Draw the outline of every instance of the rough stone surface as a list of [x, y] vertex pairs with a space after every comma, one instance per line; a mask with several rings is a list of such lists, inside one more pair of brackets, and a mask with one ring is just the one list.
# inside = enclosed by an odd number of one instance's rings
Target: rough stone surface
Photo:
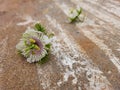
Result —
[[[120, 90], [120, 47], [120, 1], [118, 0], [59, 0], [0, 0], [0, 90]], [[52, 41], [52, 49], [49, 60], [48, 62], [42, 65], [36, 64], [30, 64], [26, 62], [26, 59], [19, 55], [16, 51], [15, 47], [27, 27], [31, 26], [32, 27], [34, 23], [38, 21], [45, 26], [47, 30], [53, 32], [55, 35]], [[67, 23], [68, 14], [68, 10], [72, 7], [76, 7], [81, 5], [86, 15], [86, 20], [82, 23], [75, 23], [71, 24]]]

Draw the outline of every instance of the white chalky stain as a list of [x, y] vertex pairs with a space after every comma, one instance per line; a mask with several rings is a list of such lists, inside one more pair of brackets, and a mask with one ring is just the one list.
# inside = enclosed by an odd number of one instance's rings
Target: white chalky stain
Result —
[[[108, 46], [104, 44], [104, 41], [97, 38], [93, 33], [86, 29], [81, 29], [85, 36], [87, 37], [98, 46], [99, 46], [100, 49], [104, 50], [105, 53], [110, 59], [118, 69], [119, 73], [120, 71], [120, 62], [119, 58], [118, 58], [113, 54], [111, 49], [109, 48], [108, 47]], [[68, 14], [69, 7], [63, 3], [64, 4], [58, 4], [57, 2], [57, 4], [63, 11], [67, 16]], [[78, 27], [81, 28], [81, 24], [80, 23], [75, 25]], [[78, 2], [78, 4], [79, 4], [79, 3]]]
[[[51, 84], [50, 77], [48, 76], [52, 73], [53, 73], [51, 66], [49, 65], [44, 68], [44, 69], [45, 70], [41, 69], [40, 65], [37, 65], [37, 70], [39, 78], [40, 84], [43, 88], [43, 89], [47, 89], [51, 90], [50, 86]], [[49, 72], [48, 73], [48, 71], [49, 71]], [[44, 75], [43, 76], [43, 74], [44, 74]]]
[[57, 83], [58, 86], [60, 87], [62, 83], [62, 81], [60, 79]]
[[[56, 2], [56, 5], [60, 7], [67, 16], [69, 16], [69, 12], [70, 8], [68, 8], [68, 6], [64, 3], [60, 4]], [[82, 26], [91, 25], [95, 27], [98, 27], [98, 25], [96, 25], [94, 21], [88, 18], [86, 18], [83, 24], [82, 22], [81, 24], [81, 28]], [[116, 33], [114, 33], [119, 31], [113, 30], [109, 29], [111, 30], [108, 29], [109, 27], [110, 26], [106, 25], [106, 23], [102, 21], [99, 21], [99, 24], [103, 26], [105, 29], [106, 27], [109, 31], [111, 33], [115, 35]], [[79, 0], [75, 0], [78, 2], [79, 2]], [[120, 35], [118, 32], [117, 34]], [[85, 23], [86, 21], [88, 23]], [[80, 6], [79, 4], [78, 7]]]
[[117, 7], [120, 11], [120, 9], [119, 5], [120, 7], [119, 1], [115, 0], [110, 0], [108, 1], [112, 4], [110, 5], [114, 4], [114, 5], [119, 7]]
[[[110, 14], [106, 12], [104, 12], [104, 14], [100, 12], [98, 11], [100, 10], [95, 10], [95, 9], [89, 6], [89, 4], [81, 2], [80, 2], [77, 0], [71, 0], [72, 2], [79, 6], [80, 6], [86, 10], [91, 12], [94, 13], [95, 16], [100, 18], [113, 25], [117, 28], [119, 29], [120, 27], [119, 22], [120, 24], [120, 21], [112, 17], [111, 14]], [[107, 14], [106, 15], [106, 13], [107, 13]]]
[[[112, 34], [114, 35], [118, 34], [116, 35], [120, 35], [119, 31], [115, 29], [111, 29], [111, 27], [110, 26], [106, 24], [106, 22], [98, 20], [98, 18], [92, 18], [87, 17], [87, 14], [86, 15], [87, 18], [85, 18], [84, 23], [81, 23], [81, 28], [86, 26], [90, 26], [89, 25], [93, 27], [101, 27], [101, 26], [105, 28], [105, 30], [106, 30]], [[71, 7], [69, 9], [68, 6], [64, 3], [60, 4], [56, 2], [56, 5], [60, 7], [68, 17], [69, 15], [69, 11]], [[101, 32], [101, 34], [104, 33], [102, 31], [98, 33], [100, 34]], [[97, 20], [97, 24], [95, 23]], [[65, 9], [64, 10], [64, 8], [65, 8]]]
[[120, 49], [116, 49], [116, 50], [120, 52]]
[[25, 16], [23, 19], [26, 21], [17, 23], [18, 26], [22, 26], [27, 25], [31, 23], [35, 23], [36, 21], [37, 20], [33, 20], [31, 16]]
[[[102, 7], [101, 7], [101, 3], [100, 5], [99, 1], [93, 0], [84, 0], [88, 2], [89, 2], [98, 6], [103, 9], [104, 9], [109, 12], [116, 14], [116, 15], [120, 16], [120, 9], [117, 5], [117, 7], [112, 3], [107, 2], [103, 2]], [[104, 7], [104, 5], [105, 5], [105, 6]]]
[[[61, 81], [63, 80], [59, 80], [57, 83], [60, 87], [60, 83], [61, 84], [68, 81], [68, 78], [71, 76], [75, 77], [74, 78], [72, 81], [73, 85], [74, 84], [81, 82], [77, 80], [78, 76], [76, 76], [81, 74], [79, 73], [87, 72], [86, 75], [86, 78], [89, 80], [90, 86], [88, 85], [85, 87], [90, 89], [88, 90], [100, 90], [104, 87], [106, 87], [108, 90], [110, 84], [106, 78], [106, 77], [102, 75], [102, 73], [98, 68], [93, 66], [91, 62], [90, 61], [92, 60], [86, 60], [88, 59], [86, 55], [85, 56], [85, 52], [80, 49], [81, 48], [77, 46], [72, 38], [73, 37], [71, 37], [66, 34], [64, 29], [62, 29], [61, 25], [57, 23], [55, 19], [52, 18], [48, 15], [46, 15], [47, 18], [51, 25], [52, 25], [59, 30], [61, 35], [60, 36], [65, 39], [61, 40], [65, 42], [65, 43], [63, 46], [62, 43], [55, 43], [53, 40], [53, 49], [52, 53], [58, 58], [58, 62], [59, 61], [66, 66], [66, 62], [65, 64], [64, 61], [64, 60], [67, 61], [69, 57], [69, 61], [71, 62], [67, 63], [67, 64], [70, 68], [70, 70], [67, 68], [66, 68], [64, 73], [62, 74], [64, 75], [63, 79], [65, 80]], [[75, 63], [80, 64], [82, 63], [83, 64], [87, 66], [85, 68], [81, 67], [80, 66], [75, 69], [71, 68], [71, 66], [73, 66], [74, 63]], [[64, 48], [65, 51], [68, 50], [70, 51], [68, 52], [73, 54], [73, 57], [72, 57], [66, 53], [59, 48]], [[87, 77], [88, 76], [88, 72], [91, 73], [91, 77]], [[76, 62], [75, 57], [80, 58], [78, 59], [79, 61], [77, 61]], [[80, 61], [81, 60], [80, 57], [81, 58], [85, 59], [82, 61]], [[59, 38], [55, 39], [57, 40], [61, 39]], [[60, 61], [59, 59], [62, 57], [62, 58]], [[67, 59], [65, 58], [66, 56], [67, 58]], [[70, 38], [71, 40], [68, 39]], [[55, 46], [57, 45], [58, 47]], [[73, 60], [74, 62], [73, 64]], [[97, 85], [98, 84], [100, 85]]]
[[[108, 46], [103, 43], [104, 41], [97, 38], [93, 33], [86, 29], [83, 30], [81, 29], [86, 37], [87, 37], [98, 46], [99, 46], [100, 50], [101, 48], [109, 58], [111, 61], [112, 63], [113, 61], [113, 63], [117, 68], [120, 73], [120, 62], [119, 58], [114, 55], [112, 51]], [[77, 26], [80, 27], [79, 23]]]

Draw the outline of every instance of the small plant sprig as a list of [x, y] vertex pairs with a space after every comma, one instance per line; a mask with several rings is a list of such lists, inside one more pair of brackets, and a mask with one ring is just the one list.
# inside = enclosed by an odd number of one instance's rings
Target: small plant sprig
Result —
[[70, 23], [77, 22], [83, 22], [85, 18], [85, 16], [83, 14], [83, 9], [81, 7], [76, 9], [71, 9], [70, 12], [69, 16], [68, 19], [69, 17], [69, 21]]
[[48, 33], [45, 28], [46, 27], [43, 27], [40, 23], [36, 23], [34, 28], [36, 28], [34, 29], [43, 33], [49, 37], [50, 38], [51, 38], [55, 35], [52, 33]]
[[51, 38], [55, 35], [52, 33], [49, 34], [46, 30], [40, 23], [36, 23], [34, 27], [35, 28], [28, 28], [22, 36], [21, 40], [20, 41], [16, 46], [16, 47], [20, 54], [27, 58], [27, 62], [31, 63], [34, 62], [42, 63], [45, 62], [46, 58], [48, 58], [49, 55], [48, 55], [50, 52], [51, 46], [52, 44], [50, 42], [50, 38]]

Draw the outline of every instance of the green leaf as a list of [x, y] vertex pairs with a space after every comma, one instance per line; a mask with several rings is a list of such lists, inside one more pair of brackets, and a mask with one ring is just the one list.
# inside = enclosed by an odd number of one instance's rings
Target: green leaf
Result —
[[51, 38], [55, 35], [52, 33], [48, 35], [48, 38]]
[[82, 12], [83, 11], [81, 7], [78, 11], [77, 9], [78, 15], [76, 16], [79, 16]]
[[22, 53], [22, 51], [21, 50], [17, 50], [17, 53], [21, 55]]
[[51, 43], [49, 43], [45, 45], [45, 48], [48, 50], [50, 50], [51, 46]]
[[35, 29], [44, 33], [45, 34], [46, 34], [46, 30], [41, 24], [37, 23], [35, 25]]
[[76, 9], [77, 13], [78, 14], [74, 17], [69, 17], [70, 23], [77, 22], [75, 21], [80, 21], [79, 18], [80, 15], [82, 14], [83, 10], [81, 7], [80, 9]]
[[39, 61], [38, 60], [38, 64], [43, 64], [49, 61], [49, 56], [51, 55], [48, 54], [44, 57]]
[[72, 18], [70, 17], [69, 19], [71, 23], [75, 21], [76, 18]]

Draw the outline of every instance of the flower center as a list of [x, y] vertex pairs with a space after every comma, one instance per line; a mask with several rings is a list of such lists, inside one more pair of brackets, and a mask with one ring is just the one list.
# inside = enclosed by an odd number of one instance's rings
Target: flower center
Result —
[[37, 42], [33, 39], [31, 38], [29, 39], [30, 43], [34, 43]]
[[40, 48], [36, 43], [36, 39], [35, 41], [32, 37], [30, 40], [29, 38], [30, 45], [30, 49], [40, 50]]
[[31, 52], [33, 53], [31, 54], [35, 54], [36, 51], [40, 51], [41, 49], [39, 45], [38, 45], [36, 40], [32, 38], [31, 38], [27, 41], [25, 41], [25, 45], [27, 46], [25, 52], [26, 50], [27, 55], [28, 54]]

